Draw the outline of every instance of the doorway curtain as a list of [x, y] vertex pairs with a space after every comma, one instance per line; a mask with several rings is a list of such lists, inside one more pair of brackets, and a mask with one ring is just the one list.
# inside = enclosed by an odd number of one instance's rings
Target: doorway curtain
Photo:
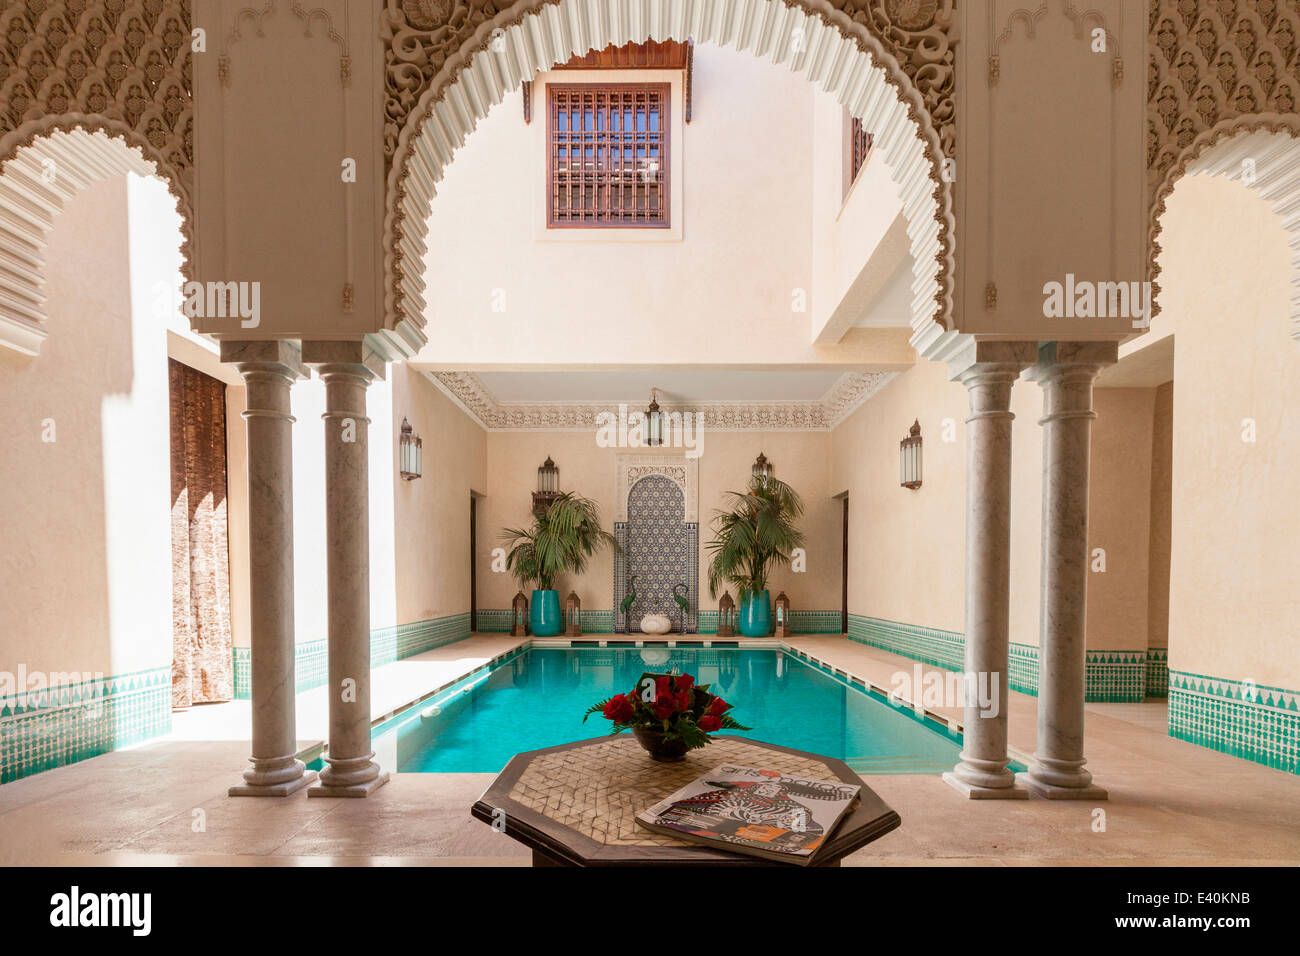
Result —
[[169, 358], [172, 570], [173, 594], [173, 709], [186, 709], [193, 704], [229, 701], [234, 697], [229, 582], [225, 383]]

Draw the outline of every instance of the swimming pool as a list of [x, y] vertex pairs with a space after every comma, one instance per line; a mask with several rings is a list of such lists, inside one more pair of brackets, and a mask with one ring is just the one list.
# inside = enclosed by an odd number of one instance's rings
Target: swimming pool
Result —
[[468, 678], [434, 698], [411, 708], [376, 728], [373, 747], [383, 768], [403, 772], [500, 772], [514, 754], [607, 734], [611, 723], [595, 714], [584, 726], [581, 715], [594, 702], [631, 689], [644, 671], [664, 672], [672, 668], [692, 674], [735, 706], [734, 717], [754, 729], [739, 735], [842, 759], [858, 773], [941, 773], [957, 764], [961, 737], [936, 721], [919, 717], [908, 707], [895, 707], [882, 696], [854, 687], [782, 650], [684, 647], [612, 648], [532, 648], [518, 652], [487, 671]]

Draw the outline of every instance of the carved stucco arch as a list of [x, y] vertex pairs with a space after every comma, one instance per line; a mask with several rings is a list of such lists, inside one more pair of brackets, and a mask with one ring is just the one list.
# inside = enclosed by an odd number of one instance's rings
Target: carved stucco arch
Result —
[[[480, 25], [445, 61], [406, 118], [397, 140], [387, 183], [385, 226], [385, 334], [396, 351], [413, 355], [425, 339], [423, 258], [430, 206], [445, 167], [481, 118], [522, 82], [579, 52], [650, 39], [688, 39], [735, 47], [787, 67], [830, 92], [870, 129], [900, 191], [914, 265], [912, 313], [913, 343], [921, 350], [952, 328], [954, 220], [950, 185], [941, 172], [945, 142], [920, 90], [884, 44], [866, 26], [825, 0], [521, 0]], [[462, 11], [449, 0], [433, 0], [422, 5], [444, 19]], [[951, 116], [941, 117], [951, 149]]]
[[181, 218], [182, 274], [190, 279], [190, 248], [193, 234], [191, 201], [180, 174], [143, 135], [120, 121], [108, 117], [73, 113], [32, 120], [0, 137], [0, 204], [9, 214], [0, 218], [0, 256], [7, 265], [0, 283], [0, 343], [34, 356], [45, 337], [45, 255], [49, 231], [64, 204], [90, 183], [131, 172], [160, 179], [167, 185]]
[[1300, 115], [1257, 114], [1236, 117], [1223, 121], [1198, 135], [1168, 168], [1155, 194], [1150, 213], [1147, 273], [1152, 283], [1153, 316], [1159, 314], [1159, 238], [1167, 200], [1183, 176], [1200, 173], [1223, 176], [1233, 181], [1241, 181], [1247, 167], [1243, 160], [1252, 160], [1254, 182], [1248, 185], [1267, 201], [1280, 218], [1289, 236], [1292, 259], [1291, 301], [1292, 337], [1300, 341]]

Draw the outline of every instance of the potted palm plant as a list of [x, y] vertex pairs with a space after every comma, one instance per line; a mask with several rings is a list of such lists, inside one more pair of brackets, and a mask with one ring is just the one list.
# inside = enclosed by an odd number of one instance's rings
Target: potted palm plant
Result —
[[712, 555], [708, 573], [710, 593], [715, 597], [720, 584], [724, 582], [735, 586], [740, 592], [739, 628], [742, 635], [752, 637], [767, 636], [771, 623], [771, 602], [767, 584], [769, 572], [774, 565], [789, 566], [793, 550], [803, 544], [804, 536], [795, 523], [803, 512], [803, 503], [792, 487], [772, 477], [755, 475], [745, 492], [726, 492], [731, 510], [717, 509], [713, 524], [714, 538], [707, 546]]
[[577, 494], [567, 492], [557, 496], [550, 504], [534, 513], [532, 527], [527, 529], [503, 529], [500, 537], [510, 545], [505, 564], [523, 588], [535, 583], [529, 607], [529, 626], [532, 634], [539, 636], [554, 636], [560, 633], [564, 625], [558, 593], [553, 586], [561, 574], [579, 574], [586, 570], [590, 557], [607, 544], [618, 548], [615, 537], [600, 527], [598, 505]]

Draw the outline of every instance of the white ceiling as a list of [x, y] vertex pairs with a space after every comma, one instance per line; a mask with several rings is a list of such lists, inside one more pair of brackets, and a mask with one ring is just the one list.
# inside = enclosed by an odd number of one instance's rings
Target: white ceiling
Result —
[[659, 388], [660, 400], [668, 403], [820, 401], [846, 372], [842, 369], [819, 371], [790, 370], [774, 371], [719, 369], [666, 370], [662, 369], [540, 372], [476, 372], [477, 377], [498, 402], [618, 402], [641, 403], [647, 401], [652, 387]]

